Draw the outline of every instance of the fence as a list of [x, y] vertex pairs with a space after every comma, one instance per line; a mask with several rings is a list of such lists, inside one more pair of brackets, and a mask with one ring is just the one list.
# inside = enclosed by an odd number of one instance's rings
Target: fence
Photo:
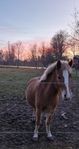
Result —
[[[28, 129], [29, 127], [30, 129], [29, 125], [32, 126], [32, 122], [31, 119], [28, 125], [28, 126], [26, 126], [26, 128], [22, 129], [23, 128], [18, 127], [19, 130], [16, 130], [16, 125], [15, 125], [17, 120], [17, 125], [20, 125], [21, 122], [21, 127], [25, 126], [25, 122], [26, 124], [29, 118], [31, 118], [31, 114], [32, 114], [32, 110], [30, 108], [30, 111], [29, 110], [27, 109], [29, 109], [28, 105], [25, 105], [26, 102], [25, 101], [21, 101], [21, 100], [17, 98], [16, 100], [14, 99], [9, 100], [7, 99], [3, 99], [4, 97], [3, 98], [1, 97], [0, 101], [0, 105], [3, 105], [1, 106], [0, 107], [0, 135], [9, 134], [33, 134], [33, 130], [31, 127], [31, 130], [27, 131]], [[75, 115], [77, 117], [71, 117], [72, 115], [71, 111], [72, 112], [73, 110], [75, 113], [75, 109], [73, 109], [67, 112], [70, 112], [70, 116], [69, 114], [68, 117], [68, 119], [64, 119], [62, 120], [60, 121], [60, 116], [62, 119], [61, 112], [59, 117], [59, 115], [56, 115], [58, 120], [57, 120], [56, 119], [56, 127], [58, 126], [58, 129], [54, 131], [55, 130], [51, 131], [54, 133], [63, 134], [64, 136], [65, 132], [67, 134], [74, 134], [78, 133], [79, 135], [79, 131], [78, 126], [76, 131], [75, 129], [75, 125], [78, 125], [79, 127], [79, 119], [78, 121], [79, 115], [79, 109], [78, 111], [79, 103], [78, 99], [79, 97], [79, 89], [78, 91], [79, 85], [79, 70], [77, 70], [73, 69], [73, 76], [72, 76], [74, 81], [72, 83], [73, 87], [74, 86], [73, 90], [75, 90], [74, 93], [75, 91], [75, 95], [72, 100], [72, 101], [69, 102], [69, 108], [76, 108], [76, 111], [77, 115]], [[63, 124], [63, 121], [65, 125], [63, 126], [62, 127], [62, 130], [63, 130], [64, 127], [64, 131], [62, 131], [61, 130], [61, 128], [59, 126], [57, 121], [59, 121], [59, 124], [63, 125], [61, 124], [61, 121], [62, 121]], [[46, 133], [44, 130], [39, 132], [40, 134], [44, 134]], [[69, 131], [68, 126], [70, 129], [70, 125], [73, 123], [72, 129], [70, 130]], [[13, 128], [13, 123], [15, 126], [14, 125], [14, 130], [12, 129], [11, 131], [11, 125]], [[8, 128], [10, 125], [10, 130], [7, 130], [7, 126]], [[10, 67], [8, 68], [17, 68], [12, 66]], [[60, 110], [58, 111], [61, 111], [62, 107], [60, 105]], [[29, 68], [27, 67], [22, 67], [21, 65], [21, 68]], [[68, 106], [68, 102], [66, 102], [65, 107], [67, 103], [67, 107]], [[23, 115], [24, 119], [22, 119], [22, 117]], [[29, 116], [29, 111], [30, 113], [31, 112], [31, 113]], [[74, 125], [74, 121], [75, 119], [75, 123]], [[33, 69], [33, 67], [30, 68]], [[70, 122], [71, 120], [72, 122], [72, 123]], [[70, 121], [68, 120], [71, 119]], [[3, 125], [6, 124], [5, 126]], [[55, 123], [54, 126], [55, 128]], [[66, 130], [67, 127], [67, 132]], [[39, 69], [41, 69], [40, 67]], [[74, 116], [74, 112], [73, 114]], [[1, 129], [2, 127], [2, 131]], [[27, 127], [27, 129], [26, 131], [26, 129]], [[76, 102], [78, 103], [75, 103]], [[34, 128], [34, 125], [33, 126]]]

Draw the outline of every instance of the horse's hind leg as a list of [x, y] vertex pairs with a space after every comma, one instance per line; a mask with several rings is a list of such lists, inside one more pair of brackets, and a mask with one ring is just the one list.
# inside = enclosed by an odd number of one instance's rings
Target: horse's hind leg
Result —
[[38, 131], [40, 123], [41, 111], [40, 107], [39, 109], [38, 107], [36, 110], [36, 120], [34, 133], [33, 138], [34, 141], [37, 141], [38, 139]]
[[46, 118], [46, 129], [47, 137], [49, 140], [53, 140], [53, 137], [50, 129], [50, 125], [52, 114], [53, 113], [47, 113]]
[[[34, 108], [33, 110], [32, 117], [32, 122], [35, 123], [35, 117], [36, 113]], [[42, 112], [40, 120], [40, 124], [42, 124], [43, 117], [43, 113]]]
[[32, 122], [35, 123], [35, 112], [36, 114], [35, 109], [33, 109], [32, 118]]

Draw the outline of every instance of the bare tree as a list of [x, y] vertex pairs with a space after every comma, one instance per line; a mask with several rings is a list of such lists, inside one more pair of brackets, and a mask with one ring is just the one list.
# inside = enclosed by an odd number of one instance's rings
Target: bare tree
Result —
[[72, 27], [73, 31], [72, 32], [75, 39], [79, 41], [79, 10], [78, 12], [75, 8], [73, 15], [73, 18], [74, 20], [72, 24], [74, 25]]
[[41, 56], [41, 62], [43, 66], [45, 65], [46, 57], [46, 47], [44, 42], [43, 41], [39, 50], [39, 52]]
[[5, 51], [4, 54], [4, 59], [6, 64], [8, 64], [9, 56], [9, 51]]
[[42, 55], [44, 58], [46, 54], [46, 47], [44, 41], [43, 43], [42, 41], [41, 46], [39, 50], [41, 56]]
[[10, 50], [9, 56], [9, 60], [11, 64], [14, 64], [14, 62], [16, 58], [15, 53], [15, 49], [14, 45], [11, 45]]
[[68, 35], [65, 31], [61, 30], [59, 32], [55, 34], [51, 41], [51, 45], [54, 50], [54, 54], [55, 54], [57, 59], [61, 59], [66, 47], [65, 44], [65, 43], [67, 39]]
[[22, 42], [20, 41], [16, 43], [17, 55], [17, 67], [19, 67], [20, 55], [21, 53], [22, 55]]
[[71, 32], [70, 37], [72, 42], [71, 43], [72, 46], [71, 46], [74, 57], [76, 53], [76, 49], [79, 49], [79, 11], [77, 11], [76, 7], [73, 14], [73, 21], [71, 25], [70, 26]]
[[2, 64], [4, 60], [3, 61], [4, 53], [3, 55], [3, 50], [0, 50], [0, 64]]
[[31, 49], [31, 60], [34, 67], [35, 65], [37, 69], [37, 46], [38, 45], [34, 44]]

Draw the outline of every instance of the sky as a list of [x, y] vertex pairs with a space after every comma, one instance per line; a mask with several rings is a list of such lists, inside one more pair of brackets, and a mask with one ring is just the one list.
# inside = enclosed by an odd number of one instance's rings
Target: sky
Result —
[[54, 34], [61, 29], [63, 30], [67, 30], [72, 21], [72, 15], [74, 11], [75, 7], [78, 11], [79, 9], [79, 0], [0, 0], [0, 45], [4, 45], [7, 41], [13, 42], [21, 40], [23, 41], [34, 40], [46, 40], [51, 39]]

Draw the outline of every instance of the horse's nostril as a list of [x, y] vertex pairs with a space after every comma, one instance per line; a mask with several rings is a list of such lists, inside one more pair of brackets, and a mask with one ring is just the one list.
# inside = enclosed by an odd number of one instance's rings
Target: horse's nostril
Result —
[[66, 99], [66, 94], [64, 96]]

